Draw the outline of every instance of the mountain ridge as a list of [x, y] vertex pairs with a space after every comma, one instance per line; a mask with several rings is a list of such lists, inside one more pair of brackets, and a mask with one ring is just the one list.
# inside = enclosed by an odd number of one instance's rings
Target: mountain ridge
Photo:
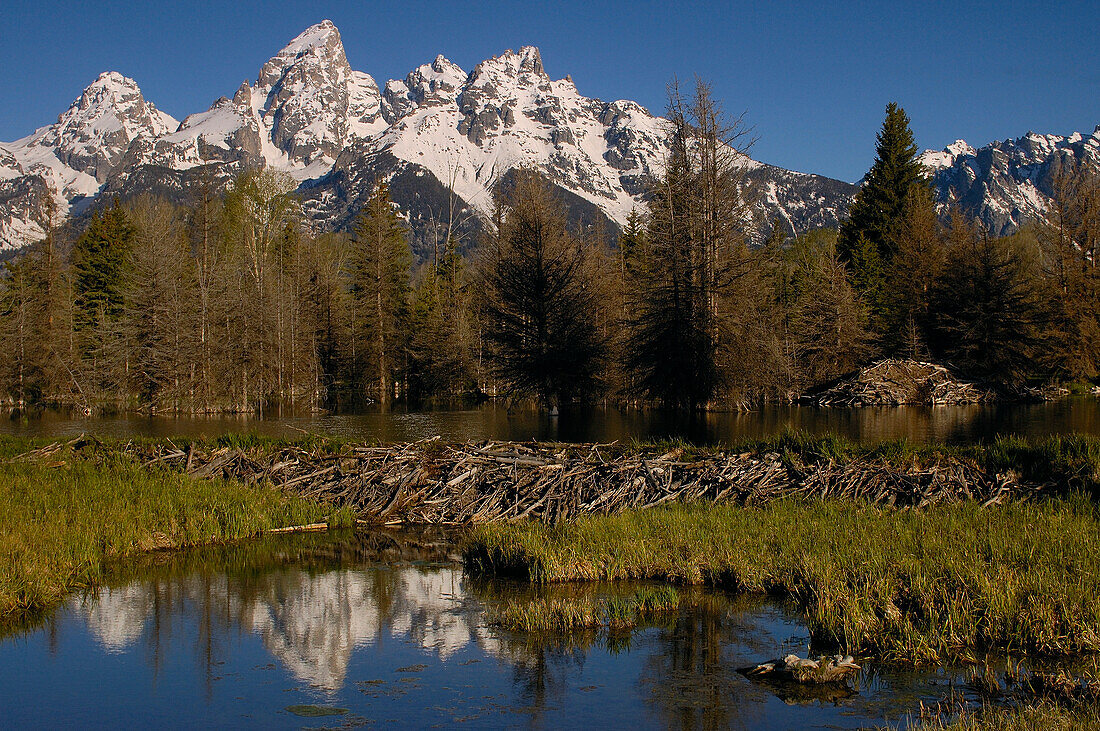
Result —
[[[245, 80], [233, 93], [178, 121], [144, 98], [135, 81], [115, 71], [104, 72], [52, 123], [15, 142], [0, 143], [0, 251], [21, 248], [42, 234], [39, 199], [52, 193], [61, 215], [74, 215], [116, 194], [124, 198], [146, 192], [180, 198], [201, 180], [223, 188], [241, 170], [267, 167], [287, 173], [296, 181], [307, 219], [320, 231], [350, 227], [376, 178], [388, 180], [413, 229], [413, 249], [422, 256], [439, 238], [443, 215], [462, 218], [461, 232], [474, 235], [490, 213], [493, 187], [518, 166], [534, 167], [567, 197], [576, 222], [614, 232], [643, 201], [650, 181], [662, 171], [670, 124], [635, 101], [583, 97], [569, 76], [555, 80], [546, 73], [538, 47], [526, 46], [485, 59], [468, 72], [442, 55], [379, 87], [373, 76], [350, 67], [337, 26], [327, 19], [306, 29], [260, 66], [255, 81]], [[976, 212], [991, 229], [1011, 231], [1040, 214], [1050, 195], [1051, 158], [1070, 153], [1091, 161], [1100, 128], [1089, 138], [1047, 136], [986, 152], [961, 143], [921, 156], [931, 170], [940, 206], [956, 203]], [[752, 217], [758, 239], [776, 222], [789, 234], [839, 225], [859, 186], [822, 176], [787, 170], [746, 158], [746, 180], [761, 193]]]
[[929, 170], [941, 212], [954, 204], [979, 220], [993, 235], [1008, 235], [1044, 217], [1054, 196], [1058, 175], [1066, 166], [1082, 164], [1100, 171], [1100, 124], [1090, 136], [1075, 132], [1069, 135], [1040, 134], [1030, 131], [1020, 137], [991, 142], [980, 148], [974, 148], [963, 140], [957, 140], [940, 151], [926, 150], [919, 159]]
[[[261, 66], [256, 78], [178, 122], [144, 99], [135, 81], [113, 71], [102, 74], [69, 109], [85, 114], [79, 127], [63, 119], [13, 143], [0, 143], [0, 249], [20, 248], [42, 233], [32, 214], [44, 189], [52, 192], [62, 214], [76, 213], [106, 196], [152, 193], [182, 195], [201, 178], [224, 186], [238, 171], [263, 166], [286, 172], [297, 181], [308, 217], [320, 229], [348, 227], [376, 177], [397, 181], [398, 203], [407, 211], [414, 230], [414, 248], [425, 249], [443, 208], [458, 208], [465, 219], [483, 220], [490, 212], [492, 187], [514, 168], [531, 165], [568, 196], [579, 218], [614, 230], [642, 202], [648, 181], [661, 172], [668, 123], [631, 100], [604, 101], [580, 95], [570, 77], [550, 79], [537, 47], [525, 46], [484, 60], [468, 72], [441, 55], [380, 87], [369, 74], [351, 69], [336, 25], [326, 20], [307, 28]], [[759, 220], [779, 220], [794, 233], [812, 225], [836, 225], [854, 188], [847, 183], [750, 162], [749, 166], [772, 187]], [[816, 189], [812, 203], [801, 194], [801, 187]]]

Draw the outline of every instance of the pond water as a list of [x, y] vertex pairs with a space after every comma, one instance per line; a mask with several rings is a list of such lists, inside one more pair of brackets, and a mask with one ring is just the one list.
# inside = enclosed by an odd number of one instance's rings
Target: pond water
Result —
[[[480, 583], [464, 576], [447, 534], [424, 532], [287, 536], [175, 554], [152, 554], [118, 569], [117, 578], [98, 590], [74, 596], [44, 621], [0, 639], [0, 702], [6, 727], [197, 727], [470, 726], [688, 728], [746, 729], [903, 727], [922, 702], [932, 704], [955, 690], [972, 699], [961, 671], [902, 672], [867, 664], [852, 693], [835, 688], [814, 693], [750, 682], [736, 669], [792, 652], [806, 654], [809, 638], [796, 613], [776, 601], [711, 594], [704, 603], [625, 633], [582, 632], [565, 635], [518, 634], [494, 627], [486, 616], [496, 602], [537, 590], [509, 583]], [[566, 585], [552, 591], [570, 593], [623, 591], [623, 586]]]
[[343, 414], [274, 414], [261, 419], [253, 416], [178, 417], [125, 415], [114, 417], [81, 418], [65, 413], [49, 411], [30, 417], [0, 416], [0, 433], [61, 438], [85, 433], [108, 437], [156, 436], [215, 436], [226, 433], [248, 431], [266, 435], [293, 438], [309, 433], [359, 440], [399, 442], [438, 436], [447, 441], [536, 440], [603, 442], [681, 437], [698, 444], [719, 444], [766, 437], [791, 429], [813, 434], [835, 433], [863, 443], [906, 438], [918, 442], [966, 443], [1009, 433], [1033, 437], [1074, 432], [1100, 434], [1100, 398], [1084, 396], [1046, 403], [924, 407], [832, 408], [770, 405], [749, 413], [672, 414], [658, 411], [601, 408], [567, 411], [556, 417], [523, 408], [511, 411], [492, 403], [468, 410]]

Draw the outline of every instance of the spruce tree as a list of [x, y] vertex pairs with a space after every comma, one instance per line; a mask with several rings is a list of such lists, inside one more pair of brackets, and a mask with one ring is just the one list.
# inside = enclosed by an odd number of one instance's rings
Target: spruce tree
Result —
[[904, 225], [907, 201], [914, 186], [926, 185], [922, 167], [917, 158], [917, 148], [907, 115], [896, 103], [892, 102], [886, 106], [886, 116], [877, 138], [876, 158], [851, 207], [848, 219], [841, 225], [837, 249], [838, 256], [849, 269], [852, 283], [874, 307], [879, 298]]
[[388, 407], [394, 396], [395, 382], [394, 376], [400, 362], [407, 328], [410, 273], [412, 259], [407, 227], [395, 209], [386, 183], [380, 181], [375, 186], [356, 226], [352, 293], [354, 298], [358, 333], [365, 351], [360, 354], [361, 371], [366, 382], [375, 384], [373, 389], [383, 409]]
[[494, 370], [512, 397], [533, 397], [544, 407], [591, 397], [600, 384], [605, 347], [596, 324], [600, 300], [595, 284], [589, 243], [577, 240], [567, 229], [566, 213], [562, 203], [554, 198], [546, 183], [535, 172], [520, 170], [510, 191], [498, 199], [499, 225], [488, 245], [483, 270], [486, 328]]
[[88, 226], [76, 242], [72, 255], [73, 279], [75, 299], [75, 317], [77, 329], [85, 329], [100, 319], [115, 322], [122, 316], [124, 303], [124, 277], [128, 264], [134, 229], [116, 196], [111, 206], [101, 212], [94, 212]]
[[1037, 262], [1032, 254], [1010, 239], [995, 239], [980, 231], [970, 222], [956, 218], [949, 234], [952, 242], [933, 302], [935, 340], [933, 345], [936, 352], [970, 377], [1020, 386], [1040, 371], [1039, 358], [1046, 315]]

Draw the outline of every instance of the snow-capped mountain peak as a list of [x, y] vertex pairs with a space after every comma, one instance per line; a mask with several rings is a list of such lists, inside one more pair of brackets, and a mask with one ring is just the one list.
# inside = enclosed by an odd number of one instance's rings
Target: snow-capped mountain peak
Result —
[[[253, 92], [253, 106], [267, 139], [286, 156], [286, 163], [292, 166], [297, 163], [307, 166], [324, 158], [329, 167], [348, 137], [348, 104], [364, 111], [378, 95], [377, 87], [369, 76], [355, 74], [348, 63], [339, 32], [331, 21], [325, 20], [305, 30], [262, 67]], [[279, 155], [274, 150], [266, 151], [265, 159]]]
[[276, 57], [293, 58], [305, 53], [314, 52], [318, 49], [334, 49], [338, 46], [341, 53], [343, 52], [342, 43], [339, 32], [334, 23], [327, 18], [306, 29], [287, 44]]
[[948, 145], [941, 151], [926, 150], [919, 158], [921, 163], [927, 168], [933, 171], [953, 165], [960, 156], [972, 156], [976, 154], [976, 150], [963, 140], [959, 139]]
[[484, 61], [476, 66], [472, 75], [476, 77], [483, 74], [502, 74], [514, 77], [528, 83], [536, 83], [540, 80], [549, 78], [544, 69], [540, 51], [536, 46], [524, 46], [517, 52], [510, 49], [499, 55]]
[[[29, 180], [45, 180], [68, 203], [78, 198], [117, 193], [126, 196], [152, 190], [163, 195], [180, 195], [197, 179], [228, 182], [239, 170], [263, 166], [288, 172], [301, 182], [304, 208], [321, 229], [347, 226], [379, 177], [390, 180], [395, 198], [409, 214], [416, 238], [428, 237], [426, 221], [438, 221], [443, 207], [454, 209], [452, 194], [461, 199], [466, 221], [490, 212], [493, 187], [517, 167], [534, 167], [563, 192], [575, 214], [610, 231], [643, 203], [649, 180], [660, 172], [667, 147], [668, 123], [633, 101], [606, 102], [581, 95], [570, 77], [554, 80], [547, 74], [539, 48], [526, 45], [482, 61], [469, 73], [441, 54], [380, 90], [373, 77], [350, 67], [338, 28], [327, 19], [306, 29], [261, 66], [254, 83], [245, 81], [231, 97], [220, 97], [205, 111], [189, 115], [179, 124], [144, 100], [134, 81], [115, 73], [104, 74], [52, 125], [25, 139], [0, 147], [0, 247], [24, 245], [34, 228], [17, 226], [31, 205]], [[754, 175], [786, 175], [773, 186], [765, 205], [784, 209], [764, 219], [789, 221], [793, 231], [804, 225], [833, 225], [847, 203], [849, 185], [756, 164]], [[812, 203], [798, 198], [806, 187], [814, 187]]]
[[370, 75], [355, 71], [349, 66], [338, 29], [327, 19], [306, 29], [261, 67], [255, 84], [243, 83], [231, 100], [219, 99], [205, 112], [187, 117], [176, 133], [136, 149], [131, 155], [135, 165], [156, 164], [182, 170], [211, 163], [224, 163], [252, 167], [262, 165], [286, 171], [301, 181], [327, 174], [340, 151], [353, 140], [372, 136], [385, 128], [378, 87]]
[[1055, 177], [1067, 163], [1081, 163], [1100, 168], [1100, 125], [1088, 137], [1077, 132], [1067, 136], [1029, 132], [1019, 138], [993, 142], [977, 150], [960, 140], [939, 151], [925, 151], [919, 159], [931, 172], [937, 200], [942, 210], [955, 205], [976, 217], [995, 235], [1011, 234], [1027, 223], [1040, 220], [1048, 210], [1056, 186]]
[[419, 107], [429, 107], [453, 104], [461, 88], [468, 81], [466, 72], [440, 54], [429, 64], [423, 64], [408, 74], [404, 80], [391, 80], [387, 82], [383, 96], [384, 113], [391, 124]]
[[40, 163], [51, 167], [50, 155], [72, 170], [85, 174], [102, 183], [133, 140], [141, 137], [152, 138], [174, 131], [178, 125], [177, 121], [145, 100], [136, 82], [116, 72], [106, 72], [99, 75], [52, 125], [42, 128], [32, 135], [12, 144], [9, 149], [28, 168]]
[[41, 196], [52, 196], [62, 214], [67, 214], [73, 201], [95, 195], [135, 141], [154, 139], [174, 131], [178, 125], [177, 121], [145, 100], [136, 81], [112, 70], [100, 74], [58, 118], [53, 124], [40, 128], [27, 137], [0, 146], [0, 245], [0, 249], [23, 245], [43, 234], [38, 221]]

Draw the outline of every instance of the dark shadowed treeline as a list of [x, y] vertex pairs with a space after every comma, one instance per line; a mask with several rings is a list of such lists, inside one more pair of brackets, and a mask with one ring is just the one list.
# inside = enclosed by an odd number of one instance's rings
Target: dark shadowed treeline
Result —
[[562, 200], [539, 174], [521, 169], [499, 192], [481, 241], [456, 241], [447, 226], [428, 261], [413, 262], [405, 218], [380, 182], [349, 233], [314, 233], [293, 194], [294, 181], [274, 171], [244, 172], [224, 195], [201, 185], [182, 203], [142, 197], [96, 210], [79, 232], [59, 228], [52, 200], [40, 205], [44, 238], [5, 266], [0, 282], [0, 401], [17, 406], [62, 404], [92, 411], [113, 408], [189, 412], [408, 405], [495, 396], [553, 406], [603, 399], [686, 408], [726, 408], [794, 397], [882, 356], [913, 357], [947, 363], [967, 377], [1011, 389], [1048, 382], [1094, 382], [1100, 371], [1100, 178], [1068, 158], [1056, 171], [1055, 198], [1046, 221], [1009, 238], [993, 238], [959, 211], [935, 206], [904, 111], [891, 103], [878, 139], [876, 159], [840, 231], [820, 230], [786, 240], [778, 233], [753, 247], [752, 203], [758, 194], [745, 180], [747, 130], [725, 116], [706, 84], [699, 81], [689, 97], [672, 86], [668, 111], [671, 133], [666, 169], [653, 183], [645, 209], [632, 213], [613, 248], [599, 231], [577, 231]]

